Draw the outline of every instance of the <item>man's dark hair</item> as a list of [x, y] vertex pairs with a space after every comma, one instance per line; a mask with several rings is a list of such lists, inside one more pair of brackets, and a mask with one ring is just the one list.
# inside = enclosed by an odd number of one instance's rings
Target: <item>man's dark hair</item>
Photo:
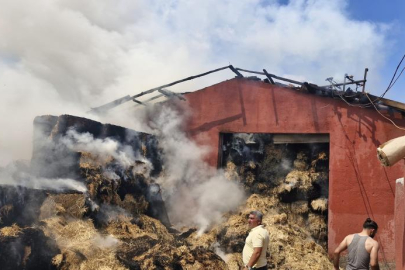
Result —
[[263, 215], [261, 212], [256, 210], [257, 211], [251, 211], [250, 214], [254, 215], [258, 220], [262, 221]]
[[363, 225], [363, 228], [366, 229], [373, 229], [377, 230], [378, 228], [378, 227], [377, 223], [369, 218], [367, 218]]

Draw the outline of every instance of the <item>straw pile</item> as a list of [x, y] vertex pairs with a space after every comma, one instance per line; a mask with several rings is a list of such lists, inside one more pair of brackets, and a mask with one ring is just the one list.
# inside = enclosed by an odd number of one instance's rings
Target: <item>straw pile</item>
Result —
[[[146, 215], [149, 205], [142, 190], [150, 181], [147, 170], [135, 170], [131, 168], [119, 171], [120, 177], [116, 178], [113, 173], [105, 174], [106, 167], [111, 167], [113, 160], [105, 159], [99, 164], [90, 153], [81, 153], [80, 166], [82, 175], [89, 189], [89, 194], [50, 194], [44, 201], [40, 210], [41, 229], [47, 237], [55, 240], [59, 253], [52, 257], [51, 262], [56, 269], [78, 269], [82, 270], [95, 269], [227, 269], [225, 262], [215, 253], [213, 244], [216, 237], [214, 233], [197, 237], [195, 231], [187, 229], [184, 233], [169, 232], [168, 228], [163, 225], [161, 221]], [[98, 203], [96, 207], [91, 207], [89, 201]], [[206, 239], [204, 244], [200, 244], [202, 239]]]
[[325, 211], [327, 210], [328, 206], [328, 200], [325, 198], [320, 198], [315, 200], [314, 199], [311, 203], [311, 206], [314, 211], [326, 212]]
[[[148, 196], [148, 187], [154, 183], [147, 163], [139, 160], [131, 166], [123, 168], [110, 156], [99, 157], [86, 152], [78, 152], [80, 180], [87, 184], [88, 194], [45, 194], [36, 212], [37, 222], [26, 227], [18, 223], [4, 228], [1, 219], [8, 218], [14, 210], [12, 205], [3, 205], [0, 211], [0, 265], [8, 269], [55, 269], [59, 270], [116, 269], [167, 269], [204, 270], [208, 269], [235, 270], [243, 266], [241, 254], [248, 232], [247, 217], [250, 211], [259, 210], [265, 214], [263, 222], [270, 235], [268, 263], [270, 269], [331, 269], [332, 265], [326, 253], [327, 233], [327, 196], [322, 189], [328, 183], [327, 153], [320, 151], [316, 152], [306, 151], [291, 152], [285, 145], [264, 144], [248, 159], [226, 160], [225, 176], [233, 181], [237, 181], [251, 195], [241, 207], [234, 212], [224, 214], [222, 223], [215, 225], [203, 233], [196, 228], [185, 228], [175, 231], [162, 218], [151, 215], [153, 203]], [[139, 154], [152, 155], [153, 151], [142, 143]], [[14, 246], [19, 246], [16, 251], [10, 252]], [[160, 213], [162, 209], [153, 209]]]
[[[250, 211], [254, 209], [258, 210], [264, 213], [263, 223], [268, 231], [270, 236], [268, 264], [270, 269], [304, 269], [302, 270], [316, 269], [323, 270], [332, 268], [332, 264], [329, 259], [325, 249], [312, 238], [310, 230], [321, 232], [325, 230], [315, 215], [311, 217], [310, 222], [311, 226], [309, 231], [305, 226], [298, 225], [289, 221], [287, 213], [278, 213], [278, 209], [273, 199], [255, 194], [248, 199], [246, 204], [240, 208], [238, 213], [230, 216], [226, 221], [208, 233], [211, 237], [210, 242], [218, 241], [221, 247], [227, 254], [225, 257], [228, 269], [233, 270], [240, 269], [243, 265], [241, 255], [245, 239], [248, 233], [247, 218]], [[207, 241], [203, 237], [202, 242]], [[216, 235], [216, 239], [212, 236]]]
[[69, 221], [60, 217], [54, 217], [43, 220], [43, 230], [47, 236], [55, 240], [62, 253], [57, 255], [51, 260], [57, 268], [62, 270], [69, 269], [127, 269], [117, 260], [115, 252], [115, 248], [118, 243], [117, 239], [108, 235], [103, 236], [98, 233], [91, 220], [86, 219], [82, 220], [76, 219]]
[[22, 231], [22, 229], [16, 224], [11, 225], [13, 226], [4, 227], [0, 229], [0, 235], [4, 237], [16, 237], [20, 235]]
[[[250, 211], [258, 210], [264, 213], [263, 223], [269, 232], [270, 236], [268, 263], [270, 269], [329, 269], [333, 267], [326, 251], [327, 245], [327, 228], [326, 219], [328, 203], [327, 194], [328, 175], [327, 154], [322, 151], [299, 151], [290, 162], [295, 153], [289, 151], [285, 146], [268, 144], [265, 148], [265, 154], [262, 158], [258, 157], [255, 166], [247, 165], [236, 166], [231, 159], [227, 159], [225, 171], [227, 175], [242, 182], [252, 194], [236, 214], [228, 216], [226, 221], [215, 228], [209, 234], [216, 233], [216, 239], [212, 237], [211, 243], [218, 241], [222, 250], [228, 253], [225, 257], [229, 269], [238, 269], [243, 266], [241, 259], [241, 252], [248, 232], [247, 217]], [[257, 172], [251, 168], [260, 168]]]
[[82, 218], [85, 213], [86, 213], [87, 209], [85, 205], [85, 196], [82, 194], [58, 194], [54, 195], [51, 195], [46, 198], [42, 205], [40, 209], [41, 213], [40, 214], [40, 220], [57, 215], [64, 215], [76, 218]]

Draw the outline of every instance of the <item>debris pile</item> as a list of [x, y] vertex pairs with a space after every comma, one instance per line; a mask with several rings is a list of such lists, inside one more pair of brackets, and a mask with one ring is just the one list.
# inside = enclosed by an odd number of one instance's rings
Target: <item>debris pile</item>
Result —
[[[264, 223], [271, 236], [268, 260], [270, 269], [328, 269], [332, 267], [326, 253], [327, 235], [327, 212], [328, 154], [326, 148], [290, 147], [272, 144], [270, 137], [245, 138], [236, 136], [231, 140], [225, 141], [223, 165], [229, 181], [237, 181], [251, 197], [235, 212], [225, 214], [222, 222], [203, 232], [195, 228], [182, 227], [174, 229], [167, 214], [160, 187], [154, 180], [165, 173], [158, 142], [154, 136], [111, 125], [106, 125], [86, 119], [65, 115], [60, 117], [44, 116], [35, 118], [34, 152], [30, 165], [17, 165], [33, 177], [29, 179], [48, 179], [54, 186], [39, 187], [0, 186], [0, 269], [166, 269], [239, 269], [242, 265], [241, 254], [248, 231], [247, 216], [251, 210], [256, 209], [265, 213]], [[74, 179], [71, 185], [55, 188], [62, 179]], [[76, 188], [77, 183], [83, 184], [84, 188]]]
[[[105, 125], [86, 119], [66, 115], [58, 117], [48, 116], [35, 118], [34, 153], [29, 170], [34, 179], [45, 178], [57, 184], [60, 179], [74, 179], [85, 185], [85, 191], [66, 188], [62, 189], [54, 188], [42, 189], [7, 186], [0, 186], [0, 218], [0, 249], [8, 252], [0, 252], [0, 264], [2, 269], [226, 269], [226, 264], [212, 249], [188, 246], [182, 233], [172, 229], [160, 192], [160, 186], [153, 181], [162, 171], [158, 142], [152, 135], [136, 132], [112, 125]], [[100, 141], [116, 148], [114, 152], [102, 151]]]

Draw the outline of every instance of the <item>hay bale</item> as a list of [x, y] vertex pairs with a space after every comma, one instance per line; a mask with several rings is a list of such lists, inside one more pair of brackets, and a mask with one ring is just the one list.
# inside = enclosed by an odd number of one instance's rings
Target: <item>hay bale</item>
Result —
[[202, 234], [196, 231], [191, 234], [190, 236], [185, 239], [188, 246], [192, 249], [199, 247], [202, 247], [208, 249], [210, 248], [217, 242], [218, 228], [215, 227], [208, 232]]
[[309, 231], [314, 238], [319, 241], [320, 240], [325, 240], [327, 237], [327, 225], [325, 221], [325, 217], [323, 215], [319, 215], [314, 213], [310, 213], [308, 217], [308, 227]]
[[242, 208], [243, 214], [247, 216], [251, 210], [258, 210], [265, 214], [272, 208], [276, 206], [279, 202], [278, 198], [274, 196], [265, 196], [256, 194], [252, 194], [246, 201], [246, 205]]
[[290, 205], [291, 212], [297, 214], [301, 214], [308, 213], [309, 210], [308, 203], [307, 201], [295, 201], [297, 202], [292, 202]]
[[242, 269], [244, 265], [242, 260], [242, 256], [241, 253], [232, 253], [226, 255], [226, 263], [228, 267], [229, 270], [238, 270]]
[[138, 215], [146, 212], [148, 208], [149, 204], [146, 200], [144, 196], [137, 196], [136, 198], [131, 194], [126, 194], [123, 201], [119, 203], [120, 207], [121, 207], [130, 213], [136, 215]]
[[108, 242], [113, 238], [111, 237], [104, 237], [99, 234], [95, 228], [91, 220], [72, 220], [68, 221], [61, 217], [54, 217], [43, 220], [43, 229], [46, 234], [53, 237], [62, 253], [63, 260], [60, 256], [54, 257], [53, 262], [55, 265], [59, 265], [60, 269], [87, 269], [91, 270], [100, 269], [126, 269], [118, 260], [116, 257], [115, 246]]
[[311, 173], [307, 171], [303, 171], [293, 170], [286, 176], [285, 183], [291, 185], [295, 188], [297, 188], [301, 190], [307, 190], [311, 188], [312, 188], [312, 183], [313, 179], [311, 177]]
[[276, 224], [286, 224], [288, 220], [287, 214], [286, 213], [282, 213], [280, 214], [268, 215], [264, 217], [263, 222], [265, 224], [273, 225]]
[[174, 237], [170, 234], [165, 226], [158, 220], [150, 217], [146, 215], [140, 215], [139, 221], [140, 223], [140, 228], [145, 232], [155, 234], [163, 241], [170, 243], [174, 241]]
[[85, 205], [85, 194], [57, 194], [55, 195], [49, 195], [45, 200], [42, 205], [40, 209], [40, 215], [39, 219], [41, 220], [52, 217], [56, 215], [64, 215], [76, 218], [82, 218], [87, 209]]
[[17, 237], [22, 233], [22, 229], [16, 224], [12, 224], [12, 226], [4, 227], [0, 229], [0, 235], [4, 237]]
[[71, 248], [80, 250], [84, 253], [89, 252], [92, 246], [91, 240], [98, 234], [91, 220], [73, 220], [69, 222], [65, 219], [61, 217], [52, 217], [42, 221], [44, 225], [43, 229], [46, 235], [55, 239], [58, 245], [62, 250]]
[[125, 267], [116, 257], [115, 252], [113, 252], [106, 250], [100, 249], [102, 250], [97, 250], [97, 254], [94, 255], [89, 257], [80, 264], [80, 270], [125, 270], [129, 269]]
[[308, 170], [309, 165], [308, 163], [308, 159], [307, 155], [303, 152], [302, 151], [297, 154], [297, 158], [294, 160], [293, 165], [296, 170], [303, 171]]
[[252, 186], [256, 179], [255, 175], [252, 173], [254, 172], [248, 171], [245, 176], [245, 184], [249, 186]]
[[240, 181], [240, 179], [239, 175], [237, 171], [237, 167], [233, 162], [229, 161], [226, 164], [225, 173], [225, 177], [229, 180]]
[[311, 208], [315, 211], [325, 212], [328, 208], [328, 199], [326, 198], [318, 198], [320, 199], [313, 200], [311, 203]]
[[296, 159], [295, 161], [294, 159], [293, 165], [296, 170], [303, 171], [307, 170], [309, 166], [306, 162], [306, 161], [298, 159]]

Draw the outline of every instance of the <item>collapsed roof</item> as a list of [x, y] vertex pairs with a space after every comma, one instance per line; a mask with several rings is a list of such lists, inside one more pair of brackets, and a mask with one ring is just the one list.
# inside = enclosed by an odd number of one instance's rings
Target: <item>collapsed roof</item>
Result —
[[[350, 106], [354, 106], [364, 108], [371, 108], [375, 109], [380, 113], [391, 115], [396, 112], [402, 113], [400, 115], [405, 115], [405, 104], [400, 102], [384, 98], [383, 96], [376, 96], [366, 92], [365, 87], [367, 80], [367, 76], [368, 68], [365, 69], [363, 80], [354, 80], [352, 76], [345, 76], [345, 81], [342, 83], [335, 83], [331, 77], [326, 79], [331, 84], [322, 86], [306, 82], [301, 82], [268, 73], [264, 68], [262, 72], [248, 70], [240, 68], [236, 68], [230, 65], [179, 80], [147, 90], [132, 96], [128, 95], [98, 107], [92, 108], [90, 112], [96, 114], [102, 114], [122, 104], [132, 100], [137, 105], [146, 105], [152, 101], [163, 97], [168, 99], [175, 98], [185, 101], [183, 94], [176, 93], [167, 89], [168, 87], [191, 80], [224, 70], [228, 69], [235, 73], [237, 79], [260, 81], [281, 87], [295, 88], [298, 91], [306, 92], [310, 94], [336, 99], [340, 99]], [[262, 79], [256, 76], [244, 76], [241, 72], [258, 75], [266, 77]], [[350, 89], [349, 85], [356, 86], [355, 90]], [[141, 97], [150, 97], [145, 100], [140, 100]], [[159, 93], [151, 97], [150, 94], [157, 92]], [[356, 90], [361, 87], [361, 91]]]

